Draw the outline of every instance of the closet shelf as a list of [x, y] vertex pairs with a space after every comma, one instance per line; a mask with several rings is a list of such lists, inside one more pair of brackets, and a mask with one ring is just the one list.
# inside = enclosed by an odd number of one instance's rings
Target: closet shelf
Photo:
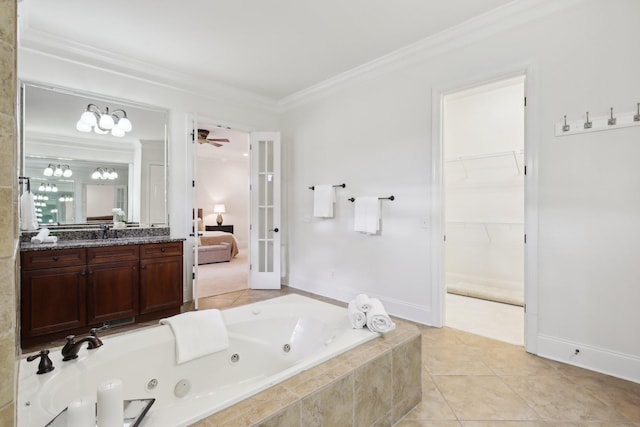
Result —
[[519, 175], [522, 173], [522, 167], [518, 160], [518, 155], [524, 154], [524, 149], [518, 150], [513, 150], [489, 153], [473, 155], [461, 156], [445, 159], [446, 163], [460, 163], [461, 167], [462, 167], [465, 174], [465, 178], [469, 177], [468, 171], [465, 165], [465, 162], [470, 161], [488, 159], [492, 158], [507, 157], [513, 157], [514, 165]]
[[[446, 221], [446, 225], [458, 225], [464, 228], [468, 226], [474, 226], [474, 228], [478, 228], [479, 225], [483, 230], [489, 242], [493, 242], [489, 228], [495, 226], [506, 226], [510, 228], [515, 226], [519, 228], [524, 226], [524, 222], [497, 222], [475, 221]], [[521, 231], [520, 229], [516, 231]]]

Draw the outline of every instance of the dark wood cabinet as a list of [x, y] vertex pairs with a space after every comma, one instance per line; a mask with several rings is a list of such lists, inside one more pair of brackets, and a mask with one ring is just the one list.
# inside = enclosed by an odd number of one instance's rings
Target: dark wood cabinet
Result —
[[177, 314], [182, 303], [183, 295], [182, 243], [169, 243], [165, 244], [148, 244], [141, 250], [140, 269], [140, 314], [164, 310], [171, 310]]
[[126, 261], [122, 262], [99, 264], [89, 266], [87, 278], [87, 304], [88, 324], [101, 323], [112, 320], [135, 316], [138, 312], [138, 284], [139, 280], [138, 269], [138, 261]]
[[37, 269], [24, 271], [21, 278], [21, 326], [23, 338], [29, 338], [54, 332], [72, 329], [86, 324], [86, 269], [85, 265], [75, 266]]
[[93, 326], [97, 326], [109, 321], [132, 318], [136, 321], [144, 321], [179, 313], [182, 302], [183, 274], [183, 243], [176, 242], [67, 249], [56, 249], [21, 252], [21, 340], [23, 346], [60, 338], [68, 334], [86, 333]]
[[88, 323], [100, 323], [112, 320], [135, 316], [138, 312], [139, 255], [140, 251], [138, 245], [87, 248], [87, 262], [88, 266], [87, 283], [87, 301]]

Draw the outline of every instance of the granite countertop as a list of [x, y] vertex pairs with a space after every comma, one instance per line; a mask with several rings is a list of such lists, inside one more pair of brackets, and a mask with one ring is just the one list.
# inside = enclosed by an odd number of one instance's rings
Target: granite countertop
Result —
[[35, 244], [28, 242], [21, 242], [20, 247], [20, 251], [24, 252], [29, 251], [38, 251], [54, 249], [67, 249], [87, 247], [95, 247], [118, 246], [142, 244], [179, 242], [187, 240], [184, 238], [173, 238], [169, 236], [144, 236], [140, 237], [129, 237], [102, 239], [80, 240], [60, 240], [56, 243], [49, 243]]

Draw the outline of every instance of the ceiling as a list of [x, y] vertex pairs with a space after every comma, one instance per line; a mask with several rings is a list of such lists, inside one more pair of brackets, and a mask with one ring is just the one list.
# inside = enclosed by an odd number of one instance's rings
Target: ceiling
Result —
[[108, 1], [68, 0], [22, 0], [19, 4], [21, 41], [27, 40], [29, 34], [37, 34], [63, 46], [73, 46], [74, 51], [99, 52], [132, 64], [147, 64], [151, 67], [228, 86], [276, 101], [315, 85], [511, 2], [511, 0], [324, 0], [242, 0], [238, 1], [218, 0], [112, 0]]

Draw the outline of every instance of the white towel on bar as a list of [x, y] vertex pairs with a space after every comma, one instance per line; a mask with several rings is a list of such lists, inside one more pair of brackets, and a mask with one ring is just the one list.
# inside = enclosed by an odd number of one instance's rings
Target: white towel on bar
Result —
[[355, 300], [348, 303], [348, 313], [349, 319], [353, 329], [358, 329], [365, 327], [367, 321], [365, 312], [361, 311], [356, 305]]
[[165, 324], [170, 326], [175, 337], [176, 345], [176, 363], [181, 364], [200, 357], [223, 350], [229, 347], [228, 333], [224, 319], [220, 310], [214, 309], [206, 309], [208, 310], [191, 311], [160, 320], [160, 324]]
[[31, 240], [32, 243], [39, 244], [43, 243], [48, 236], [50, 231], [46, 228], [41, 228], [37, 235], [32, 237]]
[[367, 327], [372, 331], [381, 333], [385, 333], [395, 329], [395, 324], [388, 315], [380, 300], [376, 298], [370, 298], [371, 308], [366, 314], [367, 320]]
[[378, 232], [380, 224], [380, 202], [377, 197], [358, 197], [355, 199], [354, 226], [354, 230], [360, 232], [375, 234]]
[[365, 312], [369, 311], [371, 309], [371, 305], [370, 298], [365, 294], [358, 294], [353, 301], [355, 305], [360, 311]]
[[38, 226], [37, 218], [36, 213], [35, 201], [33, 193], [27, 191], [22, 194], [20, 198], [20, 226], [21, 230], [28, 231], [33, 231], [37, 230]]
[[336, 200], [335, 195], [335, 188], [331, 185], [316, 185], [314, 188], [314, 207], [313, 205], [314, 212], [313, 217], [319, 217], [332, 218], [334, 215], [334, 204]]

